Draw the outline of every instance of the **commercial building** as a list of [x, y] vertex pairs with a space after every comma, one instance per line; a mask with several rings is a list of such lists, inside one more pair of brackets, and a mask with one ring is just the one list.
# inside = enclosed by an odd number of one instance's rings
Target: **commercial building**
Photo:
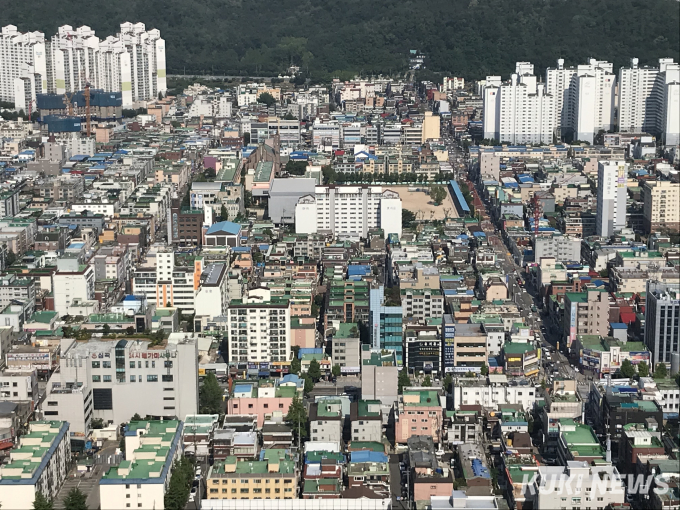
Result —
[[578, 335], [594, 335], [607, 336], [609, 332], [609, 297], [606, 291], [595, 290], [589, 290], [586, 292], [576, 293], [566, 292], [564, 300], [564, 335], [569, 347]]
[[489, 374], [486, 378], [461, 376], [455, 378], [453, 389], [453, 400], [454, 410], [460, 410], [461, 406], [480, 405], [486, 408], [495, 409], [504, 404], [520, 404], [524, 410], [532, 409], [537, 399], [538, 391], [529, 379], [518, 378], [508, 381], [507, 375], [497, 374]]
[[270, 289], [261, 288], [251, 290], [240, 300], [231, 300], [227, 314], [229, 322], [228, 357], [229, 362], [267, 362], [286, 361], [290, 360], [291, 344], [290, 318], [291, 308], [289, 299], [272, 296]]
[[651, 361], [654, 368], [659, 362], [670, 364], [672, 354], [680, 352], [680, 331], [677, 326], [680, 316], [680, 284], [676, 283], [666, 284], [656, 281], [648, 281], [646, 292], [645, 325], [645, 343], [651, 354]]
[[541, 234], [534, 239], [534, 261], [539, 263], [542, 257], [554, 257], [557, 262], [579, 262], [581, 259], [581, 239], [573, 236], [563, 235], [558, 232], [547, 234]]
[[[263, 450], [259, 460], [244, 460], [231, 456], [222, 461], [216, 462], [209, 470], [206, 478], [207, 500], [273, 500], [296, 499], [299, 480], [299, 474], [295, 466], [295, 460], [288, 456], [285, 450], [271, 449]], [[241, 508], [250, 508], [247, 503], [241, 502]]]
[[0, 466], [0, 503], [3, 508], [22, 510], [32, 510], [36, 492], [41, 492], [49, 501], [54, 499], [66, 478], [71, 457], [71, 449], [68, 422], [54, 421], [34, 421], [29, 423], [27, 433], [21, 436], [19, 446], [11, 450], [9, 463]]
[[299, 199], [295, 208], [295, 221], [296, 233], [313, 233], [329, 231], [337, 235], [351, 235], [366, 238], [370, 229], [378, 228], [382, 230], [385, 237], [392, 233], [401, 236], [402, 228], [401, 220], [402, 206], [398, 193], [380, 186], [358, 185], [329, 185], [327, 186], [316, 186], [314, 194], [305, 195]]
[[295, 216], [296, 206], [301, 197], [308, 195], [315, 194], [316, 179], [308, 178], [294, 178], [275, 178], [269, 192], [268, 210], [271, 221], [276, 225], [285, 224], [295, 224]]
[[398, 377], [399, 369], [397, 365], [396, 356], [394, 352], [384, 354], [379, 350], [371, 350], [369, 345], [363, 345], [361, 353], [361, 396], [366, 400], [380, 400], [384, 406], [391, 408], [398, 399]]
[[644, 204], [643, 214], [644, 226], [645, 232], [649, 234], [665, 229], [678, 231], [680, 228], [680, 183], [661, 180], [656, 181], [644, 181], [642, 185], [642, 200]]
[[125, 445], [125, 459], [116, 467], [109, 468], [99, 481], [100, 509], [105, 510], [117, 510], [126, 508], [165, 509], [164, 497], [169, 485], [175, 461], [183, 455], [183, 445], [182, 440], [183, 422], [175, 420], [161, 420], [159, 421], [135, 421], [128, 424], [124, 433]]
[[[88, 423], [90, 416], [117, 424], [128, 421], [134, 414], [171, 418], [196, 413], [198, 405], [198, 337], [184, 333], [172, 333], [164, 344], [153, 346], [147, 340], [92, 340], [85, 342], [74, 342], [62, 349], [59, 371], [54, 373], [47, 384], [44, 411], [45, 415], [61, 418], [70, 417], [76, 423]], [[69, 399], [69, 391], [74, 396]]]
[[357, 323], [340, 323], [332, 338], [331, 345], [331, 350], [332, 364], [340, 366], [342, 373], [349, 374], [357, 374], [361, 372], [361, 353], [360, 355], [361, 342]]
[[404, 362], [404, 368], [411, 374], [439, 374], [443, 373], [441, 366], [441, 341], [436, 327], [415, 327], [406, 327], [404, 346], [405, 353]]
[[439, 444], [442, 440], [443, 424], [443, 408], [438, 392], [431, 389], [405, 389], [395, 412], [395, 443], [406, 444], [412, 436], [430, 436], [435, 444]]
[[596, 235], [604, 237], [608, 237], [618, 232], [626, 226], [626, 209], [628, 164], [624, 161], [599, 161], [598, 167], [597, 205], [596, 218]]
[[480, 373], [481, 367], [487, 362], [487, 334], [484, 332], [481, 324], [455, 324], [455, 331], [453, 339], [453, 371], [461, 373], [472, 372]]

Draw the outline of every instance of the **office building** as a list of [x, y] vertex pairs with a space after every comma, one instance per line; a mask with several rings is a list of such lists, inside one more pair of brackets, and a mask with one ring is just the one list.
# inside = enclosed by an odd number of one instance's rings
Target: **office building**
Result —
[[659, 363], [671, 364], [671, 354], [680, 352], [680, 331], [677, 324], [680, 319], [680, 283], [667, 284], [656, 281], [648, 281], [646, 292], [645, 327], [645, 343], [651, 354], [651, 360], [654, 367]]
[[381, 349], [396, 352], [397, 364], [401, 365], [403, 360], [403, 334], [402, 330], [403, 316], [402, 307], [396, 304], [390, 303], [385, 297], [384, 285], [376, 288], [370, 289], [369, 318], [369, 330], [372, 349]]
[[125, 460], [115, 467], [110, 467], [99, 481], [100, 510], [116, 510], [128, 508], [161, 509], [165, 508], [165, 494], [168, 489], [175, 461], [183, 455], [183, 444], [182, 440], [183, 422], [177, 420], [131, 421], [125, 429]]
[[597, 204], [596, 219], [596, 235], [604, 237], [608, 237], [618, 232], [626, 226], [626, 209], [628, 164], [623, 161], [598, 161], [598, 168]]
[[380, 228], [386, 238], [390, 234], [401, 236], [401, 227], [402, 204], [398, 193], [380, 186], [358, 185], [331, 185], [327, 186], [316, 186], [315, 193], [300, 197], [295, 209], [295, 221], [296, 233], [313, 233], [329, 231], [336, 235], [348, 235], [366, 238], [370, 229]]
[[642, 200], [644, 204], [643, 215], [643, 225], [646, 233], [650, 234], [658, 231], [662, 229], [667, 229], [676, 231], [680, 230], [680, 183], [662, 180], [656, 181], [644, 181], [642, 185]]
[[[54, 373], [48, 382], [43, 410], [45, 415], [54, 418], [72, 417], [75, 423], [87, 423], [90, 416], [117, 424], [127, 422], [135, 414], [170, 418], [196, 413], [198, 404], [198, 336], [186, 333], [172, 333], [163, 344], [153, 346], [147, 340], [92, 340], [85, 342], [74, 342], [63, 348], [60, 360], [60, 370]], [[70, 393], [77, 396], [78, 405], [73, 401], [66, 399]]]
[[2, 508], [22, 510], [32, 510], [36, 492], [40, 492], [49, 500], [54, 500], [66, 478], [71, 459], [71, 448], [68, 422], [56, 421], [33, 421], [28, 424], [28, 432], [21, 436], [19, 446], [12, 449], [9, 455], [9, 462], [0, 466], [0, 504]]
[[269, 288], [251, 289], [241, 300], [232, 300], [229, 305], [228, 313], [229, 329], [229, 343], [228, 358], [229, 362], [265, 362], [286, 361], [290, 360], [291, 344], [290, 315], [291, 309], [289, 300], [272, 296]]

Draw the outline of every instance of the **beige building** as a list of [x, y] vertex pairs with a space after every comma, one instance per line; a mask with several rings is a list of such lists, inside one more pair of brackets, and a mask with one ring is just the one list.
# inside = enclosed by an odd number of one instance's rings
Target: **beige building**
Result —
[[430, 139], [440, 139], [440, 117], [432, 114], [432, 112], [425, 112], [422, 127], [422, 141], [426, 141]]
[[481, 367], [487, 360], [487, 336], [480, 324], [455, 324], [454, 351], [454, 367], [467, 367], [474, 368]]
[[564, 317], [564, 326], [568, 347], [575, 340], [578, 335], [593, 335], [608, 336], [609, 330], [609, 297], [607, 292], [596, 290], [588, 290], [590, 291], [579, 293], [572, 293], [568, 292], [565, 294]]
[[285, 450], [271, 449], [273, 450], [263, 450], [264, 460], [242, 460], [232, 456], [227, 457], [224, 461], [215, 463], [210, 469], [207, 475], [207, 499], [293, 499], [297, 498], [298, 473], [295, 467], [295, 462], [285, 454]]
[[642, 199], [644, 203], [643, 214], [645, 232], [650, 233], [655, 232], [662, 228], [676, 230], [680, 229], [680, 183], [667, 181], [645, 181], [642, 186]]
[[440, 279], [438, 267], [418, 265], [414, 268], [412, 277], [400, 277], [399, 285], [400, 289], [440, 289]]

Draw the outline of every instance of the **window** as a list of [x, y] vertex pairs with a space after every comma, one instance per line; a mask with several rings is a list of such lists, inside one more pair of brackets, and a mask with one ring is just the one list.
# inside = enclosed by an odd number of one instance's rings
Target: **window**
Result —
[[103, 378], [103, 382], [111, 382], [112, 380], [111, 375], [104, 375]]
[[95, 382], [100, 382], [101, 380], [101, 376], [99, 375], [93, 375], [92, 377], [92, 381]]
[[131, 375], [130, 378], [130, 382], [132, 383], [136, 382], [136, 377], [135, 375]]
[[147, 382], [158, 382], [158, 376], [156, 375], [147, 375]]
[[130, 361], [129, 364], [130, 368], [134, 369], [135, 367], [135, 361]]
[[105, 368], [111, 368], [111, 362], [109, 361], [103, 361], [102, 363], [102, 367]]
[[155, 361], [150, 362], [152, 363], [152, 368], [155, 368]]
[[100, 368], [100, 362], [98, 361], [93, 361], [92, 364], [92, 368]]

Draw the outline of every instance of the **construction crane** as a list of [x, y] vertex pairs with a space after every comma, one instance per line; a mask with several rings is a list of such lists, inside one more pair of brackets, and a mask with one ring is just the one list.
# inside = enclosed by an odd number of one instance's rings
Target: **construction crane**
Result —
[[66, 107], [67, 107], [69, 116], [73, 116], [73, 108], [72, 99], [74, 95], [74, 93], [69, 94], [65, 92], [63, 102]]

